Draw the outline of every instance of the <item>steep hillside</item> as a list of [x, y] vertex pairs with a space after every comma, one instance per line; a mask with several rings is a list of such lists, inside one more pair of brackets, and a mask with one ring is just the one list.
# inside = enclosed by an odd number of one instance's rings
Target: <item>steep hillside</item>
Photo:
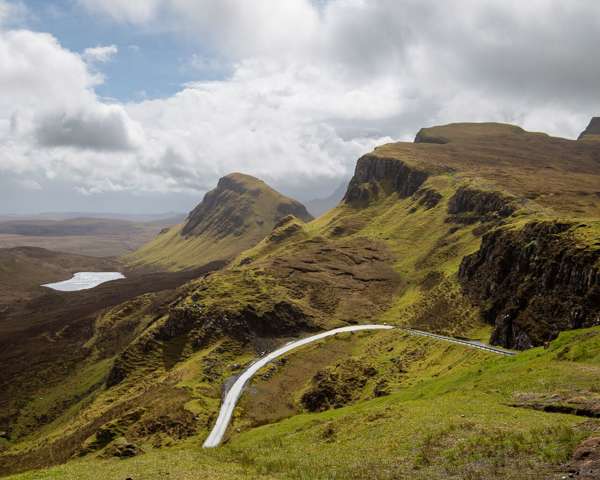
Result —
[[588, 126], [579, 136], [578, 140], [600, 140], [600, 117], [593, 117]]
[[[497, 479], [560, 478], [577, 444], [600, 430], [597, 396], [600, 263], [600, 151], [594, 142], [562, 140], [502, 124], [458, 124], [420, 130], [415, 142], [388, 144], [360, 158], [341, 205], [308, 224], [287, 210], [254, 245], [238, 254], [227, 268], [193, 280], [159, 299], [140, 297], [102, 312], [93, 320], [86, 346], [87, 354], [66, 378], [16, 405], [0, 466], [6, 473], [53, 464], [80, 455], [84, 460], [39, 475], [47, 479], [60, 472], [85, 479], [92, 468], [108, 468], [107, 478], [176, 476], [194, 478], [200, 466], [217, 478], [484, 478]], [[210, 452], [198, 451], [218, 412], [223, 386], [254, 358], [294, 338], [321, 329], [366, 322], [394, 324], [398, 329], [371, 334], [349, 335], [307, 347], [265, 368], [251, 385], [236, 412], [226, 447]], [[246, 197], [247, 189], [224, 183], [172, 234], [175, 244], [206, 235], [228, 239], [231, 231], [249, 232], [235, 209], [215, 212], [213, 199]], [[401, 328], [406, 326], [523, 349], [544, 345], [504, 360], [457, 345], [407, 335]], [[31, 425], [44, 414], [50, 419], [40, 429]], [[120, 464], [112, 459], [128, 456], [138, 457]], [[81, 378], [95, 379], [82, 390]]]
[[313, 219], [302, 204], [278, 193], [262, 181], [247, 175], [234, 173], [220, 179], [216, 188], [206, 194], [202, 202], [189, 215], [186, 222], [163, 232], [154, 240], [128, 258], [133, 265], [152, 265], [172, 269], [190, 268], [216, 260], [231, 259], [244, 250], [253, 246], [268, 234], [279, 220], [290, 213], [305, 222]]

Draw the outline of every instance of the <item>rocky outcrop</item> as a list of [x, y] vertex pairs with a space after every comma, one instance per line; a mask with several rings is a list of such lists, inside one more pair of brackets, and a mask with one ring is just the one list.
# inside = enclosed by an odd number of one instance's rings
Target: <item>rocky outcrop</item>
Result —
[[579, 135], [578, 140], [593, 138], [600, 138], [600, 117], [593, 117], [590, 122], [587, 128]]
[[354, 176], [350, 182], [344, 200], [347, 204], [357, 207], [363, 207], [383, 196], [395, 193], [401, 198], [411, 197], [429, 177], [427, 172], [411, 166], [398, 159], [380, 157], [368, 154], [358, 160]]
[[448, 205], [449, 221], [455, 223], [468, 224], [498, 220], [508, 217], [513, 214], [516, 208], [512, 199], [498, 192], [490, 191], [486, 191], [465, 187], [461, 187], [457, 191], [450, 199]]
[[421, 188], [412, 196], [417, 201], [419, 205], [425, 207], [425, 209], [431, 209], [438, 205], [442, 198], [441, 194], [435, 190], [431, 188]]
[[524, 349], [540, 345], [555, 338], [560, 331], [571, 329], [600, 325], [600, 250], [579, 244], [573, 236], [574, 225], [555, 222], [533, 222], [518, 230], [497, 230], [484, 235], [479, 251], [463, 259], [459, 272], [459, 279], [467, 295], [480, 307], [484, 320], [495, 326], [490, 343], [509, 348]]
[[268, 241], [276, 243], [280, 243], [303, 231], [303, 227], [301, 223], [292, 215], [288, 215], [280, 220], [275, 226], [272, 233], [268, 237]]
[[582, 442], [575, 450], [572, 456], [572, 460], [568, 465], [569, 478], [576, 478], [580, 480], [592, 480], [600, 478], [600, 436], [596, 435], [589, 438]]
[[[310, 388], [301, 396], [301, 402], [304, 408], [311, 412], [318, 412], [333, 408], [339, 408], [347, 405], [359, 398], [368, 380], [378, 373], [375, 369], [356, 360], [352, 359], [343, 364], [337, 364], [334, 368], [330, 367], [320, 371], [313, 377]], [[376, 396], [384, 396], [385, 385], [381, 384], [379, 394], [375, 393]]]

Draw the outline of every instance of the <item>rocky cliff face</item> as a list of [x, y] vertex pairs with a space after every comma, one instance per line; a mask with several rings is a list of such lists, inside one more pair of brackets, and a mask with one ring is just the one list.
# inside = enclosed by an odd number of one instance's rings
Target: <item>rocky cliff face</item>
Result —
[[555, 338], [562, 330], [600, 325], [600, 251], [593, 246], [584, 246], [577, 242], [573, 233], [576, 225], [554, 222], [535, 222], [527, 225], [521, 230], [498, 230], [484, 235], [480, 251], [464, 258], [459, 271], [459, 278], [465, 291], [473, 301], [480, 306], [484, 319], [495, 327], [490, 343], [510, 348], [524, 349], [540, 345]]
[[400, 160], [391, 158], [384, 158], [368, 154], [358, 160], [354, 176], [350, 182], [344, 200], [347, 204], [357, 207], [365, 206], [381, 196], [396, 193], [402, 198], [412, 197], [429, 176], [427, 172], [411, 166]]
[[596, 138], [600, 139], [600, 117], [593, 117], [585, 131], [582, 132], [578, 138], [578, 140]]
[[458, 223], [470, 224], [479, 221], [485, 222], [497, 220], [508, 217], [513, 214], [516, 209], [513, 200], [506, 196], [498, 192], [479, 190], [465, 187], [461, 187], [457, 191], [450, 199], [448, 205], [448, 213], [451, 215], [450, 220]]

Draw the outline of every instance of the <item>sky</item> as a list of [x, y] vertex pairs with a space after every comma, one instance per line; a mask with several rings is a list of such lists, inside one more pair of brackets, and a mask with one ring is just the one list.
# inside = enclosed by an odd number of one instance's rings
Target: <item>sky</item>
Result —
[[284, 193], [304, 201], [327, 196], [352, 174], [356, 159], [382, 143], [412, 140], [420, 127], [456, 122], [499, 121], [568, 138], [576, 138], [594, 115], [600, 115], [600, 3], [596, 0], [447, 0], [109, 0], [0, 0], [0, 213], [32, 213], [53, 211], [151, 213], [191, 210], [223, 175], [238, 171], [257, 176]]

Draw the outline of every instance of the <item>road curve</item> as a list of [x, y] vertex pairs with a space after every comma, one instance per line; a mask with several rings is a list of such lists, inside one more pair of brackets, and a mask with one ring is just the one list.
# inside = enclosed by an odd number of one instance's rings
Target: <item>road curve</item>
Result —
[[[261, 358], [249, 366], [235, 382], [227, 393], [221, 407], [216, 423], [203, 445], [204, 448], [210, 448], [217, 447], [221, 442], [229, 424], [235, 407], [247, 382], [262, 368], [270, 362], [290, 351], [305, 345], [340, 333], [370, 330], [388, 330], [395, 327], [386, 325], [357, 325], [339, 328], [291, 342]], [[514, 356], [516, 352], [492, 346], [476, 341], [444, 336], [410, 328], [400, 328], [410, 334], [427, 337], [476, 349], [505, 356]]]
[[403, 330], [410, 334], [437, 339], [448, 342], [466, 346], [472, 348], [482, 350], [488, 352], [506, 356], [514, 356], [516, 352], [497, 347], [495, 347], [476, 341], [444, 336], [424, 331], [412, 329], [413, 328], [403, 328]]
[[229, 424], [235, 407], [240, 397], [247, 382], [262, 368], [270, 362], [282, 355], [290, 351], [310, 343], [341, 333], [362, 331], [369, 330], [388, 330], [395, 327], [384, 325], [357, 325], [339, 328], [291, 342], [261, 358], [247, 368], [234, 383], [227, 393], [224, 399], [216, 422], [212, 430], [202, 446], [205, 448], [210, 448], [217, 447], [221, 442]]

